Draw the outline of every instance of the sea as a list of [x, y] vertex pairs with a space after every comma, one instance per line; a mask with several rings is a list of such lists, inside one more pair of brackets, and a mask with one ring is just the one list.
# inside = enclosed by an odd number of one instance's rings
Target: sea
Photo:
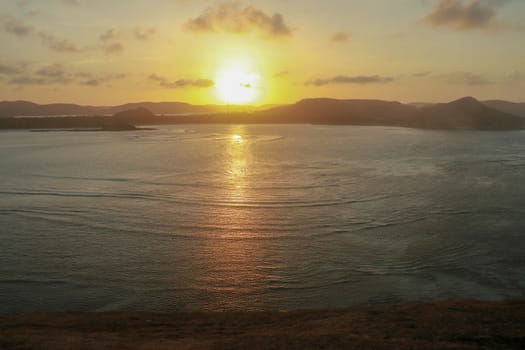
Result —
[[150, 130], [118, 132], [69, 131], [35, 132], [29, 131], [0, 131], [0, 312], [137, 310], [166, 312], [184, 310], [224, 311], [229, 310], [294, 310], [442, 300], [496, 300], [525, 297], [525, 131], [496, 132], [418, 130], [409, 128], [305, 125], [169, 125]]

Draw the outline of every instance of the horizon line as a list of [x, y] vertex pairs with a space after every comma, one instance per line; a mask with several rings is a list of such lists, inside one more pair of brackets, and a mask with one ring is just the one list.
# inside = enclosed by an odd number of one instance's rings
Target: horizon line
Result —
[[320, 97], [310, 97], [298, 99], [293, 102], [283, 103], [246, 104], [209, 103], [201, 104], [178, 100], [166, 100], [148, 101], [148, 100], [128, 102], [113, 104], [88, 104], [72, 102], [36, 102], [32, 100], [21, 99], [17, 100], [0, 100], [0, 103], [11, 103], [22, 102], [31, 103], [39, 105], [47, 105], [66, 104], [86, 107], [107, 108], [121, 106], [129, 104], [154, 103], [176, 103], [187, 104], [193, 106], [205, 106], [241, 108], [246, 107], [259, 108], [267, 106], [277, 106], [292, 105], [305, 100], [318, 100], [323, 99], [344, 101], [347, 100], [378, 101], [397, 102], [404, 104], [431, 104], [448, 103], [465, 98], [470, 97], [482, 102], [493, 101], [499, 101], [518, 104], [525, 103], [525, 100], [521, 101], [509, 100], [498, 98], [481, 99], [471, 95], [466, 95], [449, 100], [433, 101], [418, 101], [404, 102], [397, 100], [374, 98], [352, 98]]

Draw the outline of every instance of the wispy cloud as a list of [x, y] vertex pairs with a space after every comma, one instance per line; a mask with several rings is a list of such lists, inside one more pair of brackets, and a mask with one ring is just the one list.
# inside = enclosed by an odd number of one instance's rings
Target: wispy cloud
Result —
[[87, 79], [80, 82], [81, 85], [94, 87], [99, 86], [105, 84], [111, 83], [112, 81], [125, 79], [128, 75], [120, 73], [118, 74], [111, 74], [103, 76], [94, 76], [88, 73], [86, 75], [85, 73]]
[[0, 63], [0, 75], [6, 75], [10, 76], [11, 75], [15, 75], [23, 73], [25, 70], [25, 65], [19, 63], [17, 64], [8, 64]]
[[104, 43], [100, 46], [98, 48], [108, 54], [120, 54], [124, 52], [125, 46], [120, 42], [115, 41], [121, 37], [122, 33], [115, 28], [110, 28], [100, 34], [98, 40]]
[[56, 36], [45, 31], [40, 31], [36, 33], [34, 28], [31, 26], [18, 19], [10, 17], [5, 17], [0, 19], [4, 31], [18, 37], [24, 37], [28, 36], [35, 37], [39, 37], [44, 45], [48, 48], [56, 52], [78, 52], [82, 51], [77, 45], [70, 40], [56, 37]]
[[352, 35], [346, 32], [336, 32], [330, 37], [330, 41], [333, 43], [345, 43], [349, 41]]
[[34, 73], [28, 72], [24, 74], [14, 76], [9, 80], [9, 84], [16, 85], [43, 85], [66, 84], [72, 83], [74, 81], [73, 77], [68, 74], [63, 66], [59, 64], [55, 64], [51, 65], [45, 66], [37, 70]]
[[45, 85], [50, 83], [48, 79], [36, 77], [28, 76], [18, 76], [9, 80], [9, 84], [16, 85]]
[[165, 77], [159, 76], [155, 74], [149, 75], [149, 80], [159, 83], [159, 85], [163, 87], [172, 89], [187, 88], [209, 88], [215, 85], [214, 81], [207, 79], [180, 79], [175, 81], [171, 81]]
[[495, 83], [490, 80], [484, 76], [477, 74], [469, 72], [461, 71], [454, 72], [437, 76], [446, 82], [452, 84], [467, 85], [471, 86], [484, 85], [489, 85]]
[[223, 32], [239, 34], [255, 32], [266, 38], [273, 38], [290, 36], [292, 31], [285, 21], [282, 15], [278, 13], [268, 14], [263, 11], [252, 6], [243, 6], [239, 3], [235, 2], [225, 2], [208, 8], [197, 17], [189, 19], [184, 25], [185, 30], [193, 32]]
[[134, 36], [138, 39], [144, 41], [149, 41], [156, 33], [156, 29], [153, 27], [147, 28], [135, 27], [133, 31]]
[[70, 70], [63, 64], [57, 63], [40, 66], [33, 69], [29, 69], [29, 64], [22, 62], [12, 65], [0, 64], [0, 75], [3, 71], [5, 75], [9, 77], [8, 83], [12, 85], [55, 85], [76, 84], [86, 86], [98, 86], [111, 83], [113, 81], [125, 79], [128, 75], [122, 73], [100, 74], [89, 72], [75, 72]]
[[114, 28], [109, 28], [101, 34], [99, 36], [99, 40], [102, 41], [107, 41], [116, 39], [118, 35], [117, 32], [118, 31]]
[[119, 54], [123, 52], [124, 50], [125, 49], [123, 44], [118, 42], [116, 42], [104, 46], [103, 49], [107, 54]]
[[463, 31], [482, 29], [493, 29], [497, 28], [496, 20], [498, 7], [510, 2], [512, 0], [439, 0], [428, 15], [424, 17], [423, 21], [427, 24], [436, 27], [442, 27], [454, 30]]
[[67, 39], [59, 38], [51, 34], [42, 31], [38, 33], [39, 36], [45, 46], [51, 50], [62, 53], [76, 53], [82, 51], [76, 44], [71, 41]]
[[63, 65], [59, 64], [54, 64], [46, 66], [45, 66], [37, 70], [36, 73], [38, 75], [50, 78], [57, 78], [64, 77], [66, 74], [65, 68]]
[[340, 75], [331, 78], [327, 78], [317, 79], [310, 81], [306, 83], [307, 85], [322, 86], [333, 84], [356, 84], [360, 85], [373, 84], [389, 83], [394, 81], [396, 79], [392, 77], [387, 77], [375, 75], [367, 76], [350, 76]]
[[34, 28], [32, 26], [25, 23], [21, 20], [16, 18], [9, 17], [5, 17], [1, 19], [3, 30], [10, 34], [14, 35], [18, 37], [24, 37], [29, 35], [34, 32]]

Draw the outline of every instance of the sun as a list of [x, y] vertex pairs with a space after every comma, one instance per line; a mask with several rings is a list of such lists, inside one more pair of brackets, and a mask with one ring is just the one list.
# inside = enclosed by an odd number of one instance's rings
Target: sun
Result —
[[259, 96], [259, 84], [260, 76], [258, 73], [243, 69], [242, 67], [230, 67], [219, 70], [215, 80], [215, 85], [217, 96], [222, 102], [229, 104], [249, 104], [255, 102]]

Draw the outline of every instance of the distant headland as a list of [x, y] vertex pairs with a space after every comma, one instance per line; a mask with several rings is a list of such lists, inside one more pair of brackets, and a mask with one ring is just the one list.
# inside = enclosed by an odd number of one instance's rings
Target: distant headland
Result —
[[295, 104], [275, 106], [258, 107], [210, 105], [200, 106], [177, 102], [145, 103], [136, 103], [110, 107], [81, 106], [72, 104], [59, 104], [41, 105], [24, 101], [0, 102], [0, 129], [83, 129], [87, 128], [108, 131], [136, 130], [136, 125], [233, 123], [238, 124], [311, 124], [389, 126], [429, 129], [458, 130], [518, 130], [525, 129], [525, 103], [516, 103], [498, 100], [480, 101], [472, 97], [464, 97], [448, 103], [416, 103], [406, 104], [391, 101], [350, 99], [346, 100], [323, 98], [301, 100]]

